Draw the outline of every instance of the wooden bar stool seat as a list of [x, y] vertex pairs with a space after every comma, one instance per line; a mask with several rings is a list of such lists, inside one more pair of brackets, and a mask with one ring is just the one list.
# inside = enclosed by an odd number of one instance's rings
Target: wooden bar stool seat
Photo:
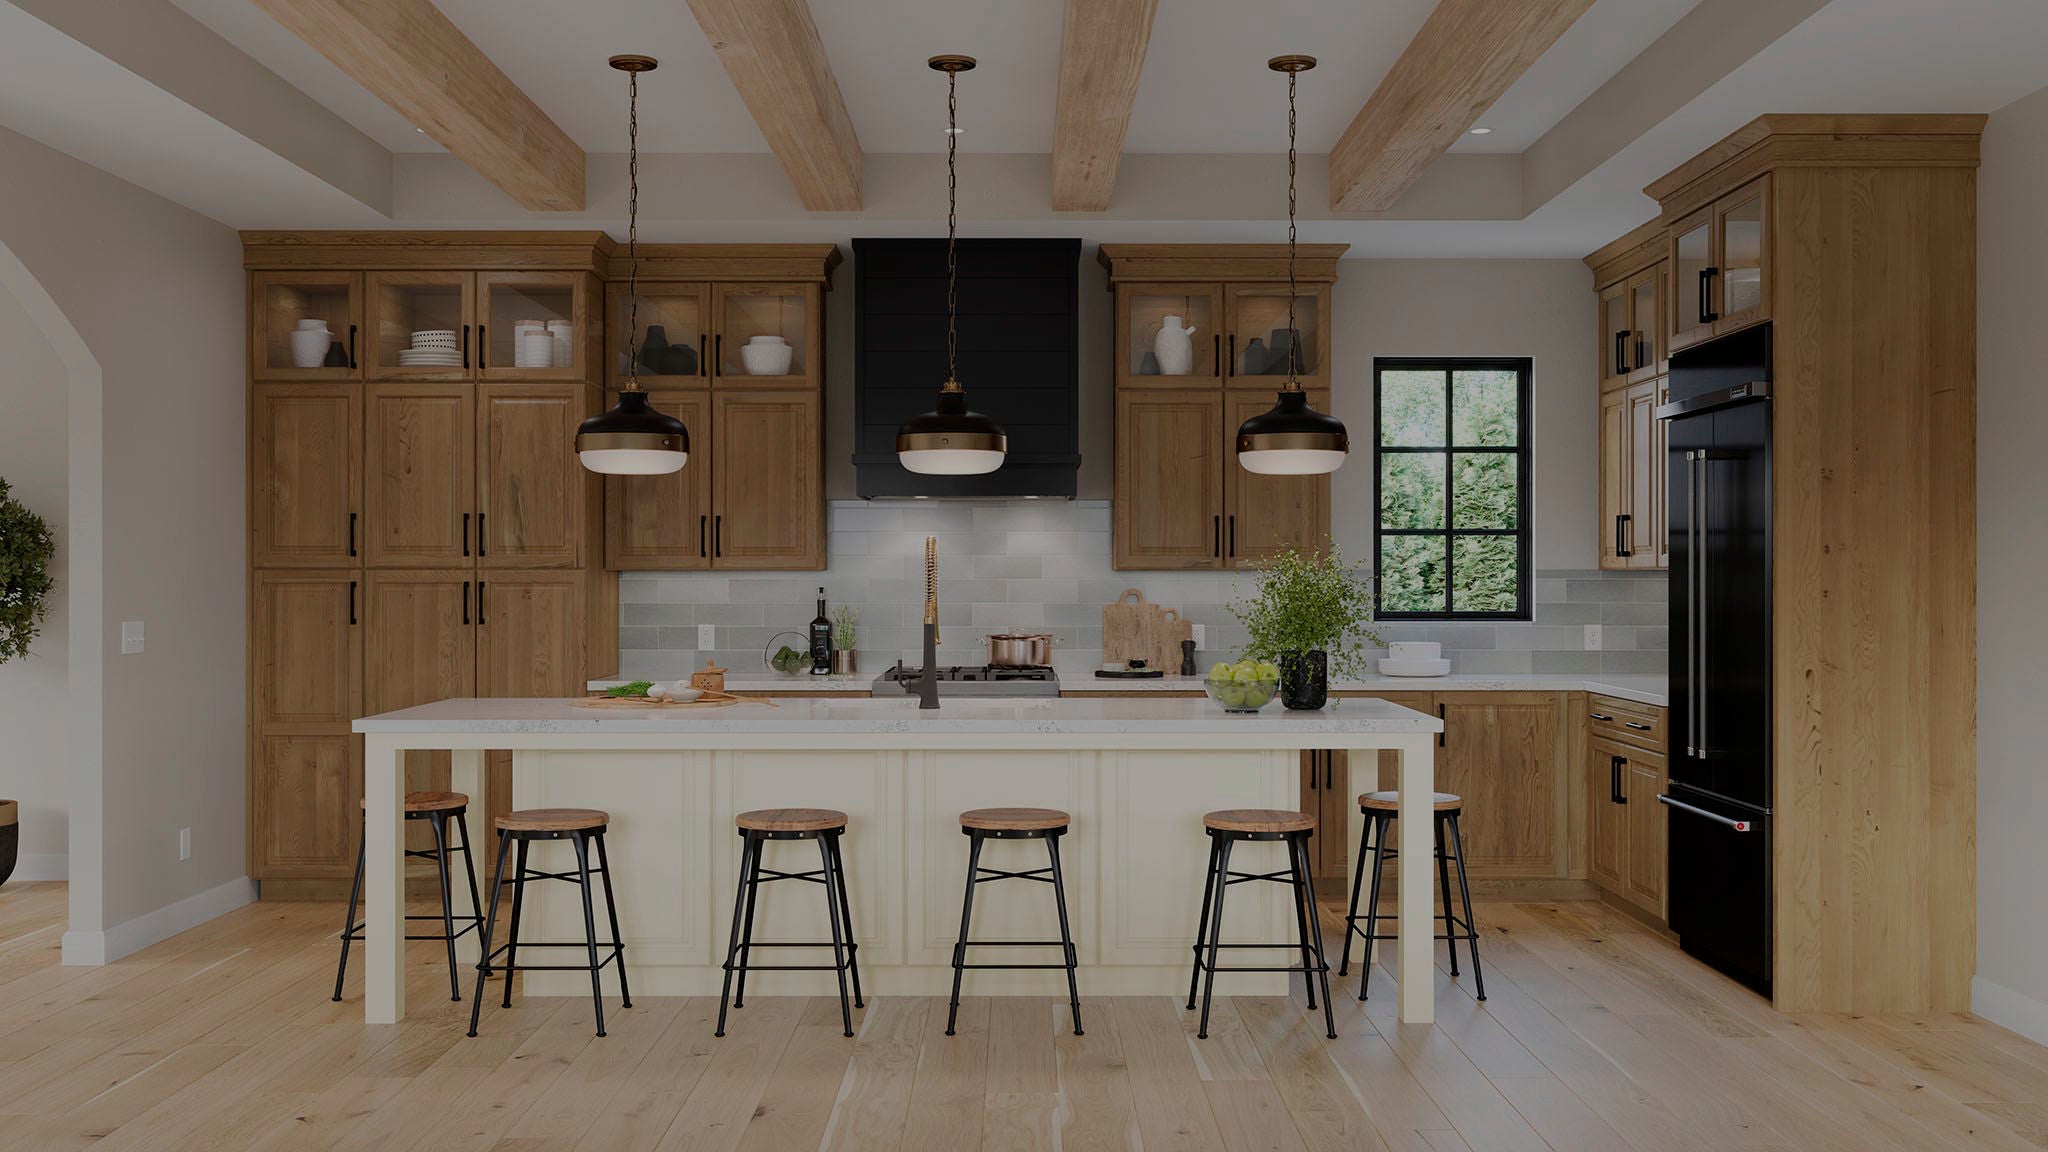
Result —
[[[1361, 794], [1358, 798], [1358, 803], [1362, 811], [1398, 812], [1399, 792], [1389, 790]], [[1455, 794], [1438, 792], [1433, 794], [1433, 808], [1440, 812], [1461, 810], [1462, 798]]]
[[[439, 883], [441, 906], [440, 914], [405, 914], [404, 920], [437, 920], [441, 922], [441, 933], [406, 934], [405, 939], [446, 941], [452, 1001], [460, 1001], [455, 939], [474, 931], [481, 933], [484, 923], [471, 854], [466, 819], [467, 794], [447, 791], [409, 791], [404, 798], [404, 820], [429, 822], [435, 843], [432, 849], [404, 849], [402, 858], [433, 860]], [[357, 920], [365, 869], [365, 847], [361, 839], [344, 929], [332, 1001], [341, 1001], [351, 942], [363, 940], [363, 926]], [[449, 860], [458, 851], [462, 854], [464, 875], [470, 889], [470, 912], [459, 917], [453, 913]], [[454, 844], [453, 832], [460, 832], [461, 846]], [[465, 922], [459, 932], [455, 926], [457, 920]], [[367, 799], [358, 806], [367, 811]]]
[[1055, 829], [1064, 829], [1072, 822], [1069, 814], [1060, 810], [1022, 807], [1018, 808], [1005, 807], [969, 810], [960, 814], [960, 822], [963, 828], [989, 833], [1008, 832], [1045, 832]]
[[[477, 1037], [484, 983], [495, 971], [503, 974], [505, 983], [501, 1007], [511, 1008], [512, 974], [521, 971], [587, 971], [590, 975], [597, 1037], [606, 1036], [600, 973], [605, 966], [616, 965], [623, 1009], [632, 1007], [623, 951], [623, 943], [605, 841], [610, 815], [599, 809], [551, 808], [512, 811], [496, 818], [498, 842], [493, 894], [484, 930], [468, 1036]], [[527, 941], [519, 939], [525, 885], [541, 881], [573, 882], [580, 887], [585, 931], [584, 941]], [[557, 872], [528, 867], [529, 847], [534, 841], [570, 841], [575, 857], [575, 870]], [[520, 963], [517, 958], [520, 948], [573, 948], [585, 951], [586, 963], [550, 965]], [[606, 901], [611, 940], [599, 940], [594, 913], [592, 875], [599, 877]], [[499, 899], [508, 881], [513, 886], [510, 919], [504, 945], [493, 948]], [[516, 854], [508, 873], [507, 862], [516, 845]]]
[[513, 811], [498, 817], [495, 822], [498, 830], [514, 832], [567, 832], [586, 831], [605, 828], [609, 822], [609, 814], [600, 810], [573, 808], [551, 808]]
[[1204, 825], [1208, 830], [1250, 834], [1291, 833], [1311, 831], [1315, 828], [1315, 817], [1309, 813], [1291, 810], [1257, 809], [1234, 809], [1208, 812], [1204, 818]]
[[738, 814], [734, 820], [739, 830], [775, 833], [814, 833], [844, 828], [849, 820], [846, 814], [836, 810], [813, 808], [778, 808], [748, 811]]

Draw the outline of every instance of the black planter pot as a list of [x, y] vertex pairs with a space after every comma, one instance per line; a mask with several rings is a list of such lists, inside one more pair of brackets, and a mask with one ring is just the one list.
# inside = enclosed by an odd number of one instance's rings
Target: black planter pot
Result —
[[1327, 658], [1325, 650], [1311, 650], [1306, 652], [1288, 651], [1281, 653], [1279, 663], [1281, 675], [1279, 692], [1284, 708], [1291, 710], [1318, 710], [1326, 707], [1328, 691]]

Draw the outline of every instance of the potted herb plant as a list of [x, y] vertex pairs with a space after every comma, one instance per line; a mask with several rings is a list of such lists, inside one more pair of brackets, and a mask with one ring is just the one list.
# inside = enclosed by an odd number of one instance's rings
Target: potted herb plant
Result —
[[1311, 711], [1325, 706], [1329, 674], [1333, 669], [1340, 677], [1361, 675], [1366, 671], [1368, 647], [1379, 645], [1379, 638], [1365, 626], [1371, 621], [1371, 579], [1346, 563], [1333, 543], [1323, 550], [1303, 553], [1289, 547], [1257, 566], [1260, 577], [1255, 592], [1235, 597], [1230, 610], [1248, 632], [1245, 658], [1275, 662], [1281, 670], [1280, 695], [1285, 708]]
[[859, 609], [850, 605], [842, 605], [835, 611], [832, 635], [832, 672], [836, 675], [855, 675], [859, 670], [857, 645], [858, 633]]

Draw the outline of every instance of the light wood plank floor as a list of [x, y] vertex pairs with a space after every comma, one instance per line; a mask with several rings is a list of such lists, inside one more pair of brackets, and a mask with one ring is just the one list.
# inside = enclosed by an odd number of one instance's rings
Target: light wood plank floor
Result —
[[1855, 1018], [1785, 1016], [1598, 903], [1481, 904], [1488, 1002], [1473, 1000], [1469, 973], [1453, 981], [1439, 950], [1439, 1025], [1399, 1025], [1391, 977], [1375, 969], [1372, 1000], [1361, 1006], [1352, 977], [1338, 997], [1339, 1040], [1295, 997], [1219, 999], [1207, 1041], [1195, 1041], [1193, 1017], [1168, 997], [1084, 1000], [1086, 1036], [1070, 1036], [1057, 999], [975, 998], [963, 1002], [957, 1036], [946, 1038], [944, 1000], [876, 999], [857, 1020], [858, 1039], [841, 1038], [836, 1000], [758, 999], [739, 1012], [727, 1040], [711, 1037], [712, 1000], [647, 1000], [610, 1016], [610, 1037], [594, 1039], [585, 999], [536, 1000], [486, 1012], [482, 1037], [464, 1039], [467, 1003], [449, 1003], [438, 945], [411, 945], [408, 999], [416, 1013], [397, 1027], [364, 1027], [356, 978], [342, 1004], [329, 1003], [338, 906], [260, 903], [100, 969], [60, 966], [64, 886], [25, 883], [0, 890], [0, 1149], [478, 1150], [875, 1149], [1206, 1149], [1637, 1152], [1698, 1149], [2013, 1152], [2048, 1148], [2048, 1050], [1970, 1016]]

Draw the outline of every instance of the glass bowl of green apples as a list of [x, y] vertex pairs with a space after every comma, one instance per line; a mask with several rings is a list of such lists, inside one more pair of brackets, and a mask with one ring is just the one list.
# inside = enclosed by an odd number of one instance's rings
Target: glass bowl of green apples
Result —
[[1255, 713], [1271, 702], [1278, 690], [1280, 675], [1278, 667], [1270, 662], [1241, 660], [1235, 663], [1218, 663], [1212, 666], [1204, 682], [1207, 695], [1230, 713]]

